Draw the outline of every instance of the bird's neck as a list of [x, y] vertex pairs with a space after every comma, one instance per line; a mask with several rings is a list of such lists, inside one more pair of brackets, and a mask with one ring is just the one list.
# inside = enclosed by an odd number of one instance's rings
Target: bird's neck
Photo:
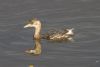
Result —
[[34, 38], [36, 39], [40, 39], [41, 27], [40, 25], [40, 27], [36, 27], [35, 30]]

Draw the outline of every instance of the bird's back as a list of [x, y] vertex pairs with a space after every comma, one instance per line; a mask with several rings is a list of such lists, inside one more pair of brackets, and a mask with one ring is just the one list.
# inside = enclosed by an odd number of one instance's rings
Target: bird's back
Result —
[[[70, 36], [69, 35], [71, 34], [66, 34], [70, 32], [66, 29], [65, 29], [61, 31], [52, 31], [48, 33], [45, 34], [45, 36], [44, 34], [42, 38], [45, 39], [55, 41], [67, 40]], [[72, 32], [73, 32], [73, 31], [72, 30]]]

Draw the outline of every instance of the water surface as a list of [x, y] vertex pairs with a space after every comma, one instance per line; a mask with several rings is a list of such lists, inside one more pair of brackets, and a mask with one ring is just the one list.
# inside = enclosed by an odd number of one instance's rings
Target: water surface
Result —
[[[0, 3], [0, 67], [8, 67], [6, 66], [13, 67], [28, 67], [29, 64], [34, 64], [35, 67], [99, 67], [100, 65], [100, 4], [99, 0], [8, 0], [10, 1], [5, 0], [1, 0]], [[68, 27], [71, 28], [71, 27], [75, 28], [75, 35], [74, 39], [75, 41], [71, 43], [65, 43], [67, 42], [61, 43], [54, 43], [43, 40], [41, 41], [42, 49], [42, 54], [39, 56], [33, 56], [29, 55], [24, 52], [27, 49], [32, 48], [34, 47], [34, 43], [32, 39], [32, 36], [34, 31], [31, 27], [31, 29], [24, 29], [23, 27], [26, 23], [25, 21], [33, 17], [36, 17], [40, 19], [42, 22], [43, 27], [42, 29], [42, 33], [46, 33], [49, 29], [59, 29], [64, 27]]]

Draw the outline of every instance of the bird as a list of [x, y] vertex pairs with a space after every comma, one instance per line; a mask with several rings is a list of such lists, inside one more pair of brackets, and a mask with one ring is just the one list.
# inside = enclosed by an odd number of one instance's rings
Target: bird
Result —
[[69, 28], [62, 30], [64, 31], [52, 31], [43, 35], [41, 35], [42, 23], [39, 19], [35, 18], [33, 18], [27, 21], [29, 23], [25, 25], [24, 28], [28, 28], [32, 27], [35, 28], [35, 33], [33, 35], [33, 39], [39, 40], [40, 39], [46, 39], [52, 41], [58, 41], [71, 40], [73, 35], [74, 35], [74, 31], [73, 33], [74, 28], [68, 29]]

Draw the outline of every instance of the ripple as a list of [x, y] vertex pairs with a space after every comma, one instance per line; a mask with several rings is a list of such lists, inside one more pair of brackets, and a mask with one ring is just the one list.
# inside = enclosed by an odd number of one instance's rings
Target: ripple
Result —
[[9, 56], [9, 55], [12, 56], [20, 56], [24, 54], [25, 53], [21, 53], [14, 51], [5, 51], [4, 53]]
[[22, 25], [24, 23], [18, 23], [14, 24], [16, 23], [12, 24], [13, 23], [9, 24], [0, 24], [0, 27], [7, 26], [13, 26]]
[[28, 45], [30, 43], [19, 41], [15, 41], [17, 42], [11, 42], [11, 44], [16, 45]]
[[100, 34], [89, 32], [91, 33], [87, 32], [82, 32], [84, 33], [78, 33], [75, 37], [76, 41], [73, 43], [87, 43], [91, 42], [100, 41], [100, 36], [99, 38]]
[[61, 8], [51, 9], [39, 10], [34, 8], [30, 8], [32, 9], [29, 9], [22, 11], [18, 13], [13, 13], [15, 14], [9, 17], [6, 16], [10, 16], [8, 15], [0, 15], [0, 17], [6, 17], [8, 18], [4, 18], [6, 19], [15, 18], [20, 16], [24, 16], [22, 15], [26, 16], [26, 14], [31, 13], [37, 13], [44, 14], [42, 13], [46, 14], [50, 13], [50, 14], [55, 11], [55, 12], [60, 11], [62, 11], [66, 9], [67, 8]]

